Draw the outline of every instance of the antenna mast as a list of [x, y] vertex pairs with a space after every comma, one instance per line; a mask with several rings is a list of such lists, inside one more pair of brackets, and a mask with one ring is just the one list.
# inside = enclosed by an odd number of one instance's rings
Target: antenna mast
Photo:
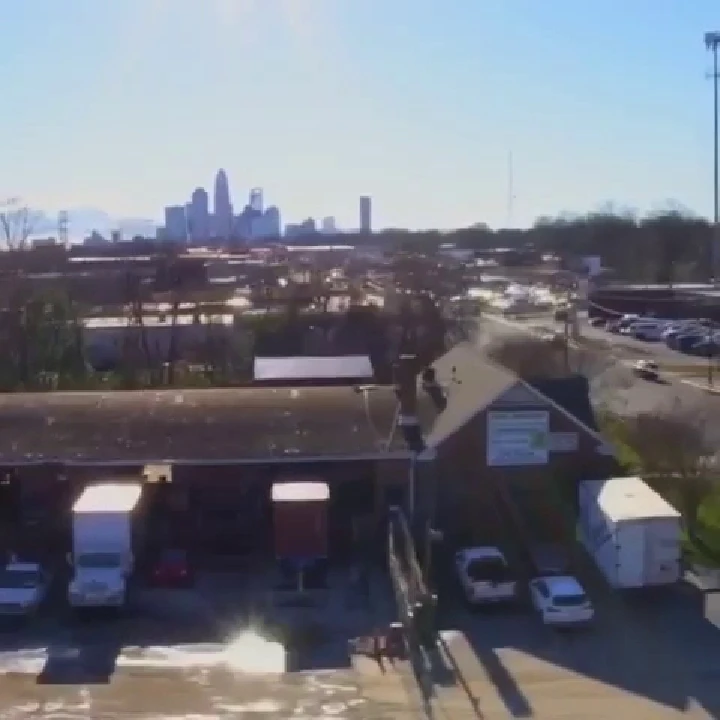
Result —
[[57, 224], [58, 244], [66, 248], [69, 248], [69, 237], [68, 233], [69, 219], [68, 211], [60, 211], [58, 214]]

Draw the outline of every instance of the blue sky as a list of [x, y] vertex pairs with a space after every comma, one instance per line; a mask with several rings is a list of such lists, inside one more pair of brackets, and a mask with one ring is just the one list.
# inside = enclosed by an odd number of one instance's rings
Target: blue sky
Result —
[[27, 202], [47, 210], [81, 206], [99, 207], [114, 215], [160, 217], [163, 205], [184, 201], [198, 184], [211, 189], [216, 169], [225, 167], [236, 206], [241, 204], [251, 186], [263, 186], [268, 201], [278, 203], [286, 221], [333, 214], [346, 227], [356, 226], [358, 195], [373, 195], [376, 226], [452, 227], [483, 221], [497, 227], [508, 221], [508, 155], [512, 151], [514, 174], [513, 225], [528, 225], [538, 215], [594, 210], [606, 203], [647, 211], [673, 201], [708, 216], [712, 208], [712, 95], [703, 32], [720, 28], [718, 0], [264, 0], [0, 0], [4, 27], [0, 55], [2, 157], [0, 196], [22, 196]]

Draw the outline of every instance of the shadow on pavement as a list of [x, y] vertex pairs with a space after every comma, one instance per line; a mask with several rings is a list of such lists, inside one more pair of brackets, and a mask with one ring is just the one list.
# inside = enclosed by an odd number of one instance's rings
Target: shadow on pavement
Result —
[[105, 684], [109, 683], [115, 671], [116, 663], [122, 647], [118, 644], [97, 644], [80, 647], [74, 646], [49, 646], [46, 663], [37, 678], [37, 684], [50, 685], [78, 685]]
[[[596, 611], [595, 625], [586, 631], [575, 633], [558, 633], [544, 626], [538, 616], [528, 608], [522, 615], [473, 614], [463, 608], [452, 583], [439, 591], [441, 599], [445, 593], [443, 626], [459, 630], [466, 639], [478, 663], [483, 667], [512, 712], [528, 713], [529, 707], [519, 697], [518, 686], [522, 686], [523, 676], [512, 677], [513, 665], [504, 666], [501, 659], [519, 652], [530, 658], [537, 658], [551, 679], [554, 665], [558, 670], [557, 679], [580, 675], [630, 694], [682, 711], [695, 702], [706, 708], [718, 709], [720, 702], [720, 594], [702, 593], [684, 584], [652, 594], [629, 595], [611, 589], [591, 559], [576, 542], [573, 546], [573, 571], [592, 598]], [[525, 496], [512, 492], [515, 509], [537, 542], [555, 540], [556, 528], [543, 528], [538, 518], [553, 518], [552, 506], [543, 514], [542, 496], [551, 497], [549, 492], [535, 491]], [[459, 661], [461, 668], [472, 667], [472, 661], [464, 656]]]
[[372, 567], [369, 572], [369, 597], [363, 597], [358, 594], [347, 570], [334, 568], [329, 571], [325, 590], [318, 593], [315, 602], [307, 606], [277, 605], [267, 610], [272, 622], [281, 627], [293, 627], [293, 632], [286, 636], [289, 653], [289, 671], [323, 670], [351, 667], [354, 641], [360, 638], [370, 637], [376, 632], [384, 632], [395, 619], [394, 602], [389, 580], [384, 572], [378, 567]]

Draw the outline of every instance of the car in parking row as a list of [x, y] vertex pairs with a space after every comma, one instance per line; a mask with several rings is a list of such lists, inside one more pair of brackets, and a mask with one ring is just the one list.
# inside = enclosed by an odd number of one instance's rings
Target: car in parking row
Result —
[[[554, 626], [571, 626], [590, 623], [595, 615], [592, 603], [577, 579], [568, 573], [568, 557], [563, 548], [553, 545], [542, 545], [531, 549], [532, 561], [539, 575], [527, 583], [532, 606], [544, 624]], [[455, 571], [466, 602], [474, 607], [515, 603], [519, 596], [520, 587], [507, 559], [499, 548], [490, 546], [477, 546], [460, 549], [455, 555]]]
[[600, 318], [593, 318], [590, 322], [593, 327], [605, 329], [613, 333], [648, 342], [662, 342], [671, 349], [687, 354], [705, 357], [711, 357], [720, 354], [720, 327], [706, 319], [666, 319], [634, 314], [627, 314], [617, 319], [608, 321]]

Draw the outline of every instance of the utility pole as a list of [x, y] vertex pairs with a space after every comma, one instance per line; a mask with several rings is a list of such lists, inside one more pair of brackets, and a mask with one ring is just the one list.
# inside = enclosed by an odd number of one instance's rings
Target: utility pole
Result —
[[713, 361], [715, 352], [714, 349], [714, 340], [711, 327], [708, 327], [706, 339], [707, 345], [707, 357], [708, 361], [707, 370], [707, 383], [709, 387], [713, 387], [714, 383], [714, 372]]
[[720, 32], [706, 32], [704, 38], [706, 48], [713, 54], [713, 68], [709, 76], [713, 83], [713, 145], [714, 149], [713, 158], [714, 165], [713, 182], [713, 204], [714, 208], [710, 258], [712, 279], [713, 283], [717, 283], [718, 277], [718, 254], [720, 242], [720, 225], [719, 166], [719, 150], [718, 146], [719, 140], [719, 112], [718, 85], [720, 78], [718, 62], [718, 48], [720, 44]]
[[564, 359], [565, 374], [570, 375], [571, 370], [570, 363], [570, 354], [569, 349], [571, 323], [573, 320], [572, 314], [574, 311], [574, 307], [572, 295], [572, 290], [568, 289], [566, 297], [566, 301], [564, 317], [563, 345]]

